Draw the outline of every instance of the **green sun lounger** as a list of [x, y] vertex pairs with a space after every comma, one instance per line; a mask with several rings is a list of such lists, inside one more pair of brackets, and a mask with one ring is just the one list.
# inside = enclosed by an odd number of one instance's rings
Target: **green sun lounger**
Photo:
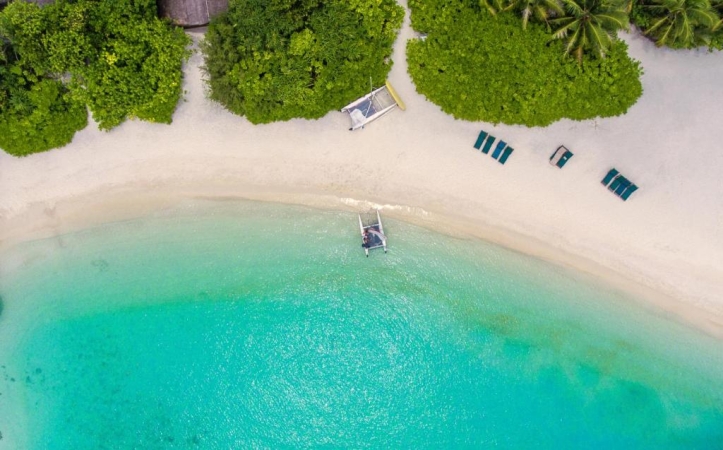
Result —
[[511, 154], [514, 150], [513, 148], [508, 146], [504, 151], [499, 159], [499, 161], [501, 164], [505, 164], [506, 161]]
[[619, 173], [615, 168], [611, 169], [603, 179], [602, 182], [603, 185], [608, 186], [615, 176], [619, 174]]
[[621, 185], [625, 179], [622, 175], [618, 174], [613, 180], [610, 184], [609, 183], [608, 189], [613, 192]]
[[635, 184], [631, 184], [623, 193], [620, 197], [621, 197], [623, 201], [626, 201], [631, 194], [635, 192], [638, 188]]
[[482, 153], [487, 154], [495, 140], [495, 137], [491, 135], [489, 135], [482, 149]]
[[[563, 146], [559, 148], [565, 149], [564, 153], [560, 157], [555, 164], [558, 168], [562, 168], [566, 163], [574, 154]], [[555, 156], [553, 153], [553, 157]]]
[[622, 176], [618, 177], [622, 179], [617, 187], [614, 191], [615, 195], [621, 196], [626, 189], [632, 184], [629, 180]]
[[507, 144], [503, 141], [499, 141], [495, 149], [492, 154], [492, 158], [496, 160], [500, 155], [502, 151], [506, 146]]
[[474, 145], [474, 148], [478, 150], [480, 149], [485, 139], [488, 135], [489, 134], [484, 131], [480, 131], [478, 138]]

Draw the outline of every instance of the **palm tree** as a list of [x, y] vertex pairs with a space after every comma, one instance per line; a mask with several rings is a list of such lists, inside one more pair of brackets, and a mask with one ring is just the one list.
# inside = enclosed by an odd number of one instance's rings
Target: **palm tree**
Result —
[[521, 15], [523, 20], [523, 29], [525, 29], [531, 17], [542, 23], [546, 23], [551, 16], [564, 14], [560, 0], [479, 0], [480, 7], [487, 10], [493, 16], [500, 12], [515, 11]]
[[522, 16], [523, 24], [523, 29], [526, 29], [528, 22], [531, 17], [536, 20], [543, 23], [547, 23], [550, 17], [562, 15], [564, 11], [559, 0], [510, 0], [508, 4], [503, 10], [512, 10], [516, 11]]
[[607, 2], [603, 0], [562, 0], [566, 15], [548, 21], [556, 30], [551, 38], [565, 40], [565, 54], [574, 54], [578, 62], [582, 61], [583, 52], [588, 50], [600, 58], [604, 58], [615, 38], [615, 33], [621, 29], [627, 29], [629, 21], [623, 2]]
[[643, 6], [651, 11], [655, 17], [648, 29], [644, 30], [645, 34], [655, 39], [656, 45], [661, 46], [665, 45], [675, 48], [691, 48], [708, 44], [710, 40], [710, 33], [720, 25], [720, 17], [711, 4], [709, 0], [651, 0], [653, 4]]

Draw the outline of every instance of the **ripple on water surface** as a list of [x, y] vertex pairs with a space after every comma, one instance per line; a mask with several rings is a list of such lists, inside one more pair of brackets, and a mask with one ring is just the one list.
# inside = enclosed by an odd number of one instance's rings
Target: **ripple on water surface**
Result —
[[72, 449], [95, 448], [366, 447], [395, 447], [630, 448], [720, 448], [723, 437], [723, 358], [716, 341], [636, 308], [627, 300], [563, 269], [480, 242], [455, 239], [389, 220], [390, 253], [362, 257], [354, 215], [256, 203], [198, 203], [148, 218], [109, 225], [55, 239], [24, 244], [8, 253], [2, 290], [5, 306], [0, 322], [2, 376], [0, 414], [0, 447]]

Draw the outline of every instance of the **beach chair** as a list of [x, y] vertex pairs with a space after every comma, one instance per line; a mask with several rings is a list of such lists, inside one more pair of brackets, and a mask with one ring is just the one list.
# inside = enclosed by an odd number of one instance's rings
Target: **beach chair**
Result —
[[550, 158], [550, 162], [559, 168], [562, 168], [566, 163], [574, 154], [565, 147], [561, 145], [553, 154]]
[[623, 201], [626, 201], [631, 194], [635, 192], [638, 188], [635, 184], [631, 184], [623, 193], [620, 197], [621, 197]]
[[506, 161], [511, 154], [514, 150], [513, 148], [508, 146], [504, 151], [499, 159], [499, 161], [501, 164], [505, 164]]
[[482, 149], [482, 153], [487, 154], [495, 140], [495, 137], [491, 135], [489, 135]]
[[615, 176], [619, 174], [619, 173], [615, 168], [611, 169], [610, 170], [604, 178], [603, 177], [602, 183], [604, 186], [608, 186]]
[[474, 148], [478, 150], [481, 148], [483, 142], [488, 135], [489, 134], [484, 131], [480, 131], [478, 138], [474, 145]]
[[562, 168], [570, 158], [574, 155], [571, 151], [567, 150], [566, 150], [562, 157], [560, 159], [557, 164], [557, 167]]
[[618, 174], [609, 185], [608, 188], [610, 191], [615, 192], [615, 191], [625, 179], [622, 175]]
[[632, 184], [629, 180], [622, 176], [620, 176], [621, 180], [616, 189], [614, 189], [614, 193], [619, 196], [621, 196], [624, 191]]
[[499, 141], [495, 149], [492, 154], [492, 158], [494, 159], [498, 159], [502, 151], [506, 146], [507, 144], [503, 141]]

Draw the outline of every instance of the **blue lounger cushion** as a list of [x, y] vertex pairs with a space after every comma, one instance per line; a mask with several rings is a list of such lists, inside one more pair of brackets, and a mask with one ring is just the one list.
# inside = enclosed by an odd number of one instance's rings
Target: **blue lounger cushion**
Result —
[[635, 184], [631, 184], [624, 192], [621, 196], [621, 197], [625, 202], [631, 194], [635, 192], [638, 188]]
[[617, 175], [612, 182], [608, 187], [609, 190], [614, 192], [626, 179], [621, 175]]
[[506, 161], [511, 154], [514, 150], [513, 148], [508, 146], [504, 151], [502, 155], [499, 160], [499, 161], [501, 164], [505, 164]]
[[485, 139], [488, 135], [489, 134], [484, 131], [480, 131], [478, 138], [474, 145], [474, 148], [479, 150], [481, 147]]
[[623, 179], [618, 186], [614, 191], [615, 194], [619, 196], [632, 184], [630, 181], [621, 176]]
[[489, 151], [492, 145], [495, 140], [495, 137], [491, 135], [489, 135], [482, 149], [482, 153], [487, 154]]
[[619, 173], [615, 168], [611, 169], [603, 179], [602, 182], [603, 185], [608, 186], [613, 179]]
[[557, 167], [562, 168], [566, 163], [573, 155], [573, 153], [568, 150], [567, 149], [561, 158], [560, 158], [556, 164]]
[[495, 151], [492, 152], [492, 158], [496, 159], [500, 157], [500, 155], [504, 149], [506, 146], [507, 148], [507, 142], [504, 141], [500, 141], [497, 143], [497, 147], [495, 147]]
[[507, 144], [503, 141], [499, 141], [495, 149], [492, 154], [492, 158], [494, 159], [498, 159], [502, 151]]

